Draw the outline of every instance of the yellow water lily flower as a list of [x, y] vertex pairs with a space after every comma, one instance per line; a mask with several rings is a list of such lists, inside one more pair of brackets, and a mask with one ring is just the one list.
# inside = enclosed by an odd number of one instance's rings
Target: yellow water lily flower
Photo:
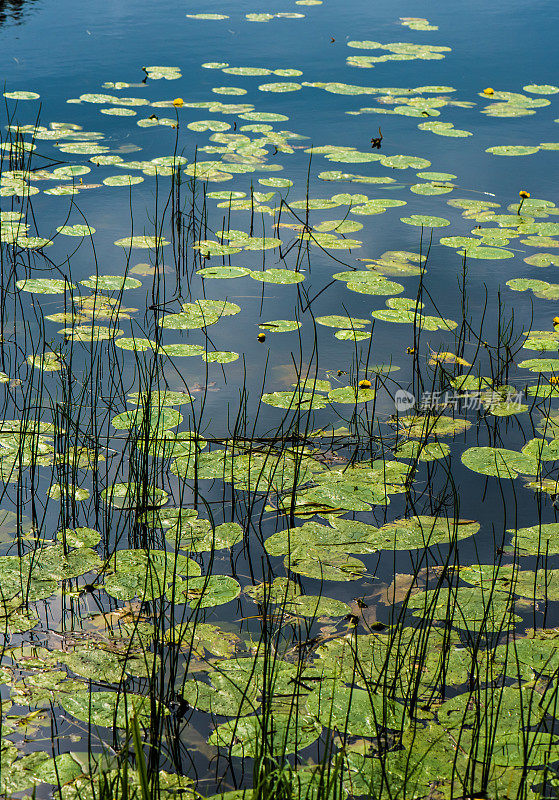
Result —
[[178, 97], [173, 100], [173, 106], [177, 107], [181, 107], [184, 105], [184, 101], [182, 98]]
[[484, 95], [485, 94], [488, 95], [492, 95], [494, 94], [494, 90], [492, 87], [488, 87], [483, 90]]

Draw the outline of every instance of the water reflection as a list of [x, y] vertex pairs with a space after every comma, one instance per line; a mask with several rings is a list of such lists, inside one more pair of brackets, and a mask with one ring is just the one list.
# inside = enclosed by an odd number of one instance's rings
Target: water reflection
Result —
[[27, 6], [35, 3], [35, 0], [0, 0], [0, 26], [8, 22], [19, 24], [23, 19], [28, 11]]

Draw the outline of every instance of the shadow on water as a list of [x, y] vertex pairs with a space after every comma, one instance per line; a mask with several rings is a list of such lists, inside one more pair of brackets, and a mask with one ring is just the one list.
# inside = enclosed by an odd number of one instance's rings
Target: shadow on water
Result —
[[35, 0], [0, 0], [0, 25], [12, 23], [15, 24], [20, 24], [31, 10], [36, 7]]

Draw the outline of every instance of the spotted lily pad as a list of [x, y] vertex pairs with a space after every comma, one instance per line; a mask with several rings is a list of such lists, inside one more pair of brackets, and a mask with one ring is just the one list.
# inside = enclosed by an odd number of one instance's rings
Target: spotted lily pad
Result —
[[115, 245], [125, 248], [139, 248], [143, 249], [154, 248], [164, 246], [170, 244], [163, 237], [149, 236], [134, 236], [123, 239], [120, 239], [114, 242]]
[[40, 294], [63, 294], [68, 289], [75, 288], [75, 285], [61, 279], [26, 279], [17, 281], [16, 285], [20, 290]]
[[443, 227], [449, 225], [450, 223], [446, 218], [423, 215], [411, 215], [413, 216], [401, 218], [401, 221], [409, 225], [431, 227]]
[[80, 281], [81, 284], [95, 291], [120, 291], [125, 289], [138, 288], [142, 285], [140, 281], [134, 278], [111, 275], [91, 275], [88, 279]]
[[256, 280], [266, 283], [283, 284], [292, 284], [301, 282], [304, 280], [304, 276], [299, 272], [287, 269], [271, 268], [260, 272], [254, 271], [250, 271], [250, 276]]
[[274, 333], [280, 333], [291, 332], [297, 330], [301, 327], [301, 323], [295, 320], [274, 320], [258, 324], [260, 329]]
[[66, 695], [61, 695], [59, 699], [60, 704], [68, 714], [84, 722], [96, 726], [111, 728], [115, 725], [119, 728], [128, 729], [130, 714], [133, 709], [138, 719], [147, 722], [150, 716], [149, 703], [145, 697], [128, 693], [122, 693], [110, 691], [91, 692], [87, 688], [81, 691]]
[[119, 550], [109, 560], [107, 565], [108, 569], [104, 581], [104, 589], [111, 596], [121, 600], [131, 600], [137, 597], [143, 600], [151, 600], [162, 597], [168, 586], [179, 580], [179, 576], [189, 576], [194, 578], [200, 575], [201, 569], [198, 564], [185, 556], [172, 554], [159, 550], [140, 550]]
[[495, 146], [486, 149], [486, 152], [497, 155], [506, 156], [523, 156], [536, 153], [540, 149], [539, 146], [510, 146], [504, 145], [502, 146]]
[[471, 470], [485, 475], [515, 479], [518, 474], [535, 475], [538, 471], [538, 462], [532, 457], [521, 452], [493, 447], [471, 447], [462, 454], [462, 463]]
[[63, 235], [70, 236], [79, 236], [77, 237], [89, 236], [95, 233], [95, 228], [92, 228], [86, 225], [75, 225], [69, 226], [62, 226], [56, 228], [57, 232]]

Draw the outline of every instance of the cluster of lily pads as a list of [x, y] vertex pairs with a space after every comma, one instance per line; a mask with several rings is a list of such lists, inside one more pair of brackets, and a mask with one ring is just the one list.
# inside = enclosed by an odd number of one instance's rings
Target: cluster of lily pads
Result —
[[[171, 761], [172, 769], [154, 769], [154, 752], [176, 753], [185, 728], [196, 730], [208, 760], [219, 753], [234, 773], [253, 773], [255, 786], [216, 792], [224, 800], [266, 796], [257, 776], [264, 775], [269, 795], [311, 800], [332, 797], [547, 797], [558, 789], [557, 630], [547, 625], [548, 606], [559, 600], [559, 524], [554, 519], [559, 453], [559, 415], [541, 403], [559, 398], [559, 317], [544, 330], [523, 330], [514, 348], [466, 337], [421, 289], [430, 268], [426, 244], [450, 248], [449, 269], [460, 276], [464, 261], [513, 259], [520, 249], [531, 272], [558, 265], [559, 206], [523, 191], [516, 202], [477, 199], [424, 157], [329, 143], [310, 145], [305, 134], [273, 127], [289, 115], [218, 97], [243, 98], [253, 86], [214, 86], [209, 100], [120, 96], [129, 87], [147, 95], [183, 78], [178, 66], [144, 66], [145, 82], [111, 81], [68, 102], [80, 122], [80, 105], [97, 106], [104, 119], [129, 116], [134, 131], [157, 127], [162, 156], [133, 161], [101, 131], [86, 131], [79, 122], [10, 123], [1, 149], [7, 164], [0, 177], [0, 235], [10, 296], [41, 319], [31, 347], [16, 313], [14, 351], [0, 375], [7, 401], [0, 427], [0, 472], [5, 510], [0, 513], [0, 616], [3, 622], [0, 793], [7, 798], [46, 785], [62, 800], [103, 796], [200, 798], [209, 792]], [[257, 393], [258, 412], [275, 431], [263, 433], [239, 412], [234, 432], [222, 437], [205, 414], [211, 375], [238, 381], [247, 310], [229, 298], [236, 290], [276, 299], [287, 319], [254, 319], [254, 336], [273, 360], [275, 333], [300, 355], [295, 379], [268, 378], [264, 388], [242, 385], [243, 393]], [[240, 81], [256, 77], [264, 97], [320, 89], [332, 95], [374, 95], [378, 106], [346, 110], [351, 115], [375, 113], [411, 117], [421, 131], [468, 141], [473, 133], [438, 119], [443, 108], [473, 108], [473, 100], [453, 100], [454, 87], [439, 85], [397, 88], [299, 80], [301, 69], [201, 64]], [[532, 526], [507, 521], [494, 562], [465, 564], [460, 549], [480, 543], [481, 523], [435, 494], [436, 477], [461, 470], [537, 498]], [[103, 234], [71, 208], [53, 230], [37, 229], [36, 202], [123, 186], [125, 212], [111, 270], [71, 275], [75, 252]], [[126, 227], [127, 203], [144, 181], [168, 181], [173, 199], [187, 189], [209, 209], [209, 222], [177, 245], [176, 220]], [[453, 399], [392, 414], [398, 364], [373, 362], [366, 354], [393, 330], [385, 324], [410, 326], [415, 380]], [[371, 69], [391, 61], [443, 61], [449, 46], [350, 39], [348, 47], [382, 54], [348, 55], [347, 65]], [[482, 113], [505, 118], [534, 114], [559, 87], [527, 84], [523, 94], [486, 88]], [[367, 193], [344, 190], [321, 198], [279, 171], [300, 152], [311, 161], [318, 182], [364, 185]], [[343, 369], [310, 373], [302, 356], [308, 331], [321, 343], [333, 330]], [[508, 289], [553, 302], [559, 297], [559, 284], [522, 276], [507, 280]], [[189, 284], [165, 288], [161, 276], [182, 243], [189, 254]], [[27, 739], [48, 735], [55, 719], [70, 726], [69, 748], [29, 750]], [[343, 298], [336, 313], [314, 315], [308, 292], [329, 285]], [[372, 252], [363, 237], [386, 226], [383, 214], [393, 215], [395, 249]], [[558, 143], [489, 146], [489, 156], [525, 156], [559, 149]], [[500, 417], [527, 420], [525, 442], [493, 434]], [[302, 18], [298, 12], [247, 13], [249, 22]], [[438, 30], [425, 19], [406, 17], [399, 22], [415, 32]], [[367, 174], [316, 167], [315, 157], [337, 165], [358, 164]], [[216, 349], [213, 333], [223, 331], [239, 351]], [[191, 357], [203, 386], [183, 374], [183, 357]], [[37, 101], [35, 92], [6, 91], [9, 102]], [[388, 581], [377, 580], [376, 563], [391, 558]], [[156, 303], [146, 284], [132, 275], [151, 276], [161, 294]], [[401, 250], [400, 237], [416, 231], [416, 250]], [[351, 309], [365, 294], [372, 297], [368, 316]], [[308, 269], [315, 257], [328, 266], [326, 280]], [[193, 20], [225, 20], [227, 15], [203, 12], [186, 15]], [[154, 264], [130, 266], [133, 251], [140, 249]], [[38, 153], [63, 166], [34, 168]], [[417, 352], [424, 332], [431, 332], [428, 352]], [[218, 420], [233, 412], [216, 401]], [[23, 402], [12, 397], [25, 382]], [[51, 524], [53, 506], [63, 524]], [[516, 357], [522, 347], [537, 357]]]

